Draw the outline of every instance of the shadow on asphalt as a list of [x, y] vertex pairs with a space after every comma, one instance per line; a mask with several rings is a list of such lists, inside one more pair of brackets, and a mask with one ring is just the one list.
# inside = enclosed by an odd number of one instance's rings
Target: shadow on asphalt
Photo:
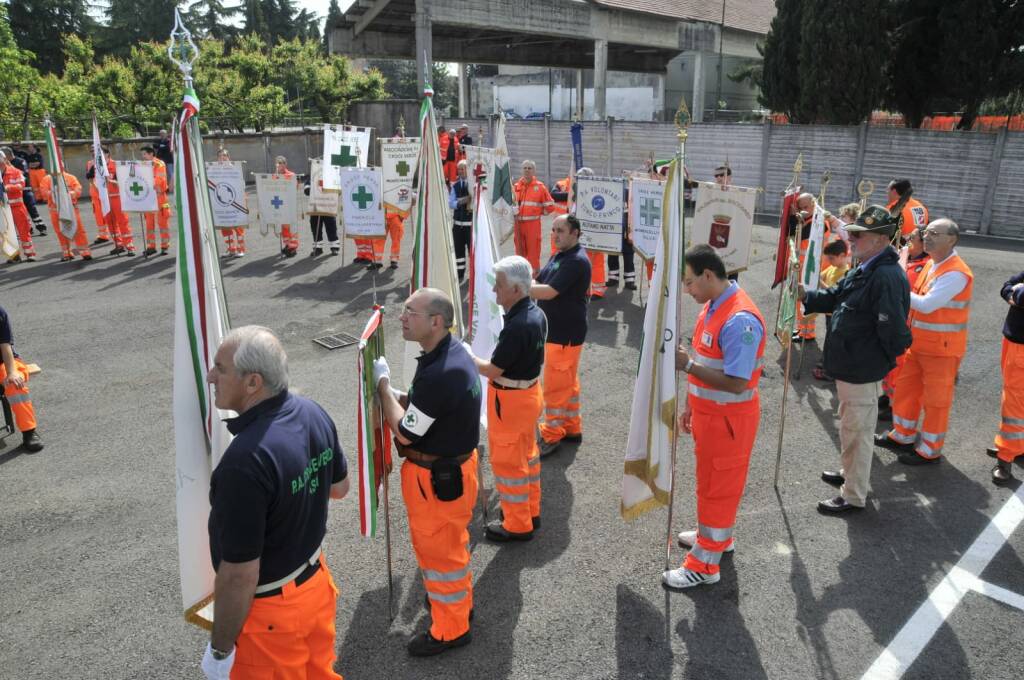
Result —
[[[667, 680], [672, 677], [673, 655], [666, 625], [667, 618], [665, 612], [659, 610], [646, 599], [624, 584], [619, 584], [617, 588], [616, 607], [616, 646], [617, 672], [615, 677], [619, 679]], [[674, 594], [667, 593], [667, 604]]]
[[[588, 319], [587, 342], [615, 349], [624, 346], [639, 347], [642, 342], [645, 309], [633, 302], [632, 291], [614, 292], [610, 290], [600, 302], [589, 304]], [[619, 337], [619, 324], [627, 326], [624, 339]]]

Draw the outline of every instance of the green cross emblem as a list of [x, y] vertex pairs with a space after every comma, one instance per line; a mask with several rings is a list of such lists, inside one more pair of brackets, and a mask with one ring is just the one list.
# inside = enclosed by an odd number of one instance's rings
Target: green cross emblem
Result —
[[336, 166], [345, 167], [356, 167], [358, 158], [357, 156], [350, 155], [350, 146], [343, 144], [340, 148], [339, 153], [331, 155], [331, 163]]
[[510, 206], [515, 202], [512, 193], [509, 163], [506, 162], [501, 165], [496, 165], [493, 183], [492, 204], [497, 203], [500, 199], [504, 199]]
[[398, 172], [399, 176], [403, 178], [407, 176], [411, 168], [406, 161], [402, 160], [395, 167], [396, 171]]
[[139, 195], [145, 191], [145, 186], [140, 184], [136, 181], [129, 187], [129, 191], [138, 199]]
[[657, 201], [652, 198], [645, 198], [641, 200], [640, 209], [640, 220], [644, 225], [655, 227], [660, 225], [661, 211]]
[[366, 187], [360, 184], [357, 191], [351, 195], [352, 200], [357, 203], [360, 210], [367, 210], [369, 205], [374, 199], [373, 194], [367, 191]]

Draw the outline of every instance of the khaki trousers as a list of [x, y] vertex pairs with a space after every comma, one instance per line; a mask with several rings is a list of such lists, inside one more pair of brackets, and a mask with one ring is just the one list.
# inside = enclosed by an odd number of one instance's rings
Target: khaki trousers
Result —
[[871, 491], [870, 484], [870, 474], [873, 457], [875, 430], [878, 412], [878, 398], [880, 394], [880, 381], [861, 384], [855, 384], [837, 380], [836, 383], [840, 417], [840, 436], [842, 472], [845, 481], [840, 491], [841, 496], [850, 504], [859, 507], [865, 507], [867, 494]]

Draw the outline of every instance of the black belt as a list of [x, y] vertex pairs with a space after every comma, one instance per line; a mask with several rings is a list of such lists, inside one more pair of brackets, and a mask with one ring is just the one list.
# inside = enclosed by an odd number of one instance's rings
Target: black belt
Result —
[[530, 389], [531, 386], [526, 388], [505, 386], [495, 382], [491, 381], [490, 386], [498, 390], [506, 390], [513, 391], [526, 389]]
[[[307, 568], [294, 579], [294, 583], [297, 588], [310, 579], [320, 568], [321, 564], [318, 559], [316, 562], [307, 566]], [[280, 595], [283, 591], [283, 586], [266, 592], [254, 594], [254, 598], [265, 598]]]

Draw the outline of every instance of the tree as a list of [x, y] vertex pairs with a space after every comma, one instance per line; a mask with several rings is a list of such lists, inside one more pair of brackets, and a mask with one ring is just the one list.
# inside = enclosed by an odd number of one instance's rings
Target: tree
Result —
[[31, 65], [33, 54], [19, 47], [15, 40], [10, 23], [7, 6], [0, 3], [0, 92], [5, 93], [0, 99], [0, 121], [2, 136], [8, 139], [20, 138], [23, 134], [19, 124], [29, 116], [36, 117], [39, 108], [33, 109], [32, 93], [38, 85], [39, 79], [38, 73]]
[[88, 3], [84, 0], [9, 0], [10, 27], [20, 47], [32, 51], [35, 56], [33, 63], [43, 73], [61, 73], [64, 59], [60, 37], [64, 35], [92, 35], [97, 29], [97, 23], [88, 15]]
[[[856, 3], [841, 3], [830, 0], [803, 0], [799, 66], [799, 115], [804, 122], [819, 122], [837, 125], [855, 125], [869, 118], [880, 99], [883, 89], [882, 71], [886, 56], [885, 33], [876, 27], [883, 8], [883, 0], [860, 0]], [[843, 41], [841, 49], [836, 49], [836, 36], [856, 36], [853, 40]]]
[[907, 127], [919, 128], [927, 116], [934, 112], [936, 103], [945, 95], [940, 63], [931, 49], [923, 49], [923, 46], [933, 46], [936, 52], [941, 51], [947, 39], [941, 34], [938, 22], [938, 12], [948, 0], [893, 0], [890, 5], [887, 23], [890, 47], [885, 66], [885, 76], [884, 102], [901, 113]]
[[323, 50], [325, 54], [329, 54], [329, 43], [330, 35], [334, 27], [339, 24], [343, 15], [337, 0], [330, 0], [329, 6], [324, 26], [322, 41]]
[[772, 21], [764, 43], [761, 102], [767, 109], [786, 113], [792, 122], [808, 122], [800, 107], [801, 80], [799, 75], [803, 0], [776, 0], [776, 14]]
[[233, 20], [242, 13], [244, 8], [242, 4], [227, 6], [220, 0], [196, 0], [189, 6], [186, 21], [193, 31], [200, 37], [218, 40], [229, 40], [237, 34], [238, 30], [233, 24]]
[[265, 0], [243, 0], [243, 7], [244, 19], [242, 33], [246, 35], [257, 35], [265, 42], [270, 41], [270, 31], [267, 18], [264, 13], [264, 4]]
[[[390, 98], [409, 99], [420, 100], [423, 93], [418, 91], [418, 81], [415, 61], [406, 60], [370, 60], [367, 65], [376, 70], [384, 77], [386, 95]], [[441, 112], [447, 112], [451, 107], [456, 106], [458, 101], [457, 78], [449, 74], [445, 64], [435, 62], [432, 66], [432, 86], [434, 90], [433, 102], [436, 109]]]
[[174, 26], [174, 12], [177, 0], [110, 0], [106, 12], [108, 23], [102, 35], [101, 45], [103, 54], [112, 54], [122, 57], [128, 57], [133, 46], [140, 42], [153, 41], [166, 43]]

